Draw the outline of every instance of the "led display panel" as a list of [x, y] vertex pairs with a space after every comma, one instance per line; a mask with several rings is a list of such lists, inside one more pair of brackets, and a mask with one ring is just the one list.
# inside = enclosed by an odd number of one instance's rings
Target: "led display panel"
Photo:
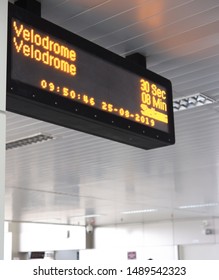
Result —
[[10, 4], [9, 8], [8, 79], [8, 109], [26, 115], [41, 119], [120, 142], [147, 149], [174, 144], [174, 132], [172, 98], [172, 89], [170, 81], [109, 51], [36, 16], [30, 14], [26, 11]]

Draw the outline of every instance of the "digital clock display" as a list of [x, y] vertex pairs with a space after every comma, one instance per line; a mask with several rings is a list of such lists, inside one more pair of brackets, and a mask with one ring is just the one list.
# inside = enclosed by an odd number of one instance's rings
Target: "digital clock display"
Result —
[[[99, 126], [105, 123], [113, 129], [127, 129], [132, 133], [143, 135], [150, 135], [155, 138], [164, 139], [166, 145], [174, 143], [172, 105], [172, 97], [171, 82], [147, 70], [137, 66], [129, 69], [130, 62], [77, 36], [59, 28], [55, 32], [56, 26], [40, 18], [34, 21], [34, 17], [25, 12], [19, 12], [20, 9], [11, 8], [11, 16], [9, 21], [10, 51], [9, 67], [10, 71], [10, 92], [18, 96], [25, 96], [34, 102], [46, 100], [46, 104], [58, 108], [61, 103], [69, 105], [67, 111], [79, 117], [90, 119], [92, 114], [92, 122], [97, 122]], [[48, 104], [48, 97], [50, 100], [51, 104]], [[86, 132], [86, 128], [80, 129]], [[136, 67], [138, 71], [133, 71]], [[114, 139], [110, 136], [106, 138]]]

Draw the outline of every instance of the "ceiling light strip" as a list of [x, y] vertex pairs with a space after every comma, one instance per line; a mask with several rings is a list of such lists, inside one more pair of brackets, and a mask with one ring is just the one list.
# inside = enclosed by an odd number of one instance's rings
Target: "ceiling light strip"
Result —
[[135, 214], [146, 213], [155, 212], [158, 210], [156, 209], [146, 209], [142, 210], [139, 210], [125, 211], [121, 213], [126, 215], [130, 214]]
[[54, 137], [53, 136], [40, 133], [28, 137], [16, 140], [6, 143], [6, 150], [17, 148], [21, 148], [21, 147], [33, 144], [41, 143], [46, 141], [54, 139]]
[[219, 205], [219, 203], [207, 203], [205, 204], [201, 204], [189, 205], [179, 206], [178, 209], [184, 209], [199, 208], [210, 207], [214, 207]]
[[211, 104], [215, 102], [216, 101], [202, 94], [196, 94], [194, 95], [178, 99], [175, 99], [173, 102], [173, 106], [174, 112], [179, 111], [185, 110], [201, 106]]

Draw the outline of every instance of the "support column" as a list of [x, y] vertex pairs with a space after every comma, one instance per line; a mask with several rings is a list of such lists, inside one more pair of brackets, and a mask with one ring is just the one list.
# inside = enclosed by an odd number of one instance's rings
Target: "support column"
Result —
[[7, 50], [7, 18], [8, 4], [8, 0], [1, 0], [0, 3], [0, 43], [1, 41], [0, 48], [0, 260], [4, 260], [4, 221], [5, 217], [4, 213], [5, 199], [5, 147], [6, 141], [5, 137], [6, 133], [6, 72]]

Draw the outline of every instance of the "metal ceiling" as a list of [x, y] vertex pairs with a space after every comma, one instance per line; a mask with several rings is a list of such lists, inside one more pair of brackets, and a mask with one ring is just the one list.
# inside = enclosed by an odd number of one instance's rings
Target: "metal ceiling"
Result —
[[[216, 101], [210, 105], [175, 113], [176, 145], [147, 151], [114, 142], [26, 117], [7, 112], [7, 142], [41, 133], [54, 136], [53, 140], [6, 151], [6, 220], [68, 224], [84, 224], [88, 222], [103, 225], [125, 222], [145, 222], [157, 220], [176, 219], [205, 218], [219, 216], [219, 81], [219, 0], [213, 0], [64, 0], [42, 0], [42, 16], [47, 19], [120, 55], [125, 56], [134, 52], [139, 52], [147, 57], [147, 68], [170, 79], [173, 83], [174, 99], [202, 92]], [[156, 209], [150, 212], [127, 215], [122, 213], [123, 211]], [[85, 215], [101, 215], [94, 218], [84, 218]]]

